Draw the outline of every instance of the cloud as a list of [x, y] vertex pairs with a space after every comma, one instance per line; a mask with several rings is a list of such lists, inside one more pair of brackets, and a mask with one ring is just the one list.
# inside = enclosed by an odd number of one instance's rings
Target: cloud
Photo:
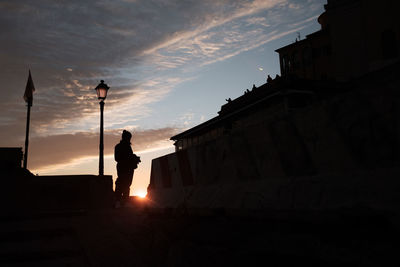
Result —
[[267, 19], [264, 17], [251, 17], [246, 20], [248, 24], [246, 25], [260, 25], [266, 27], [270, 27], [271, 25], [267, 23]]
[[[98, 155], [99, 143], [99, 137], [98, 133], [88, 132], [79, 132], [72, 134], [66, 134], [38, 137], [32, 138], [30, 142], [29, 165], [29, 169], [37, 169], [46, 168], [50, 166], [70, 163], [79, 159]], [[141, 151], [172, 144], [169, 138], [179, 132], [180, 129], [170, 128], [164, 128], [160, 129], [133, 130], [132, 145], [135, 152]], [[107, 131], [104, 134], [104, 155], [113, 154], [114, 146], [118, 143], [121, 138], [122, 129], [117, 130]]]
[[[212, 29], [228, 23], [235, 20], [255, 13], [259, 13], [264, 10], [275, 6], [279, 4], [283, 4], [287, 2], [287, 0], [271, 0], [267, 1], [263, 0], [257, 0], [253, 1], [224, 1], [222, 5], [216, 1], [201, 1], [204, 5], [201, 10], [207, 9], [207, 12], [201, 13], [201, 23], [195, 23], [195, 26], [188, 30], [184, 30], [177, 32], [171, 37], [168, 38], [162, 42], [144, 51], [144, 54], [151, 54], [163, 48], [171, 46], [184, 40], [189, 40], [205, 32], [212, 30]], [[194, 16], [194, 18], [198, 18], [198, 16]]]
[[[0, 5], [0, 71], [2, 86], [0, 93], [0, 146], [17, 146], [23, 143], [25, 136], [26, 107], [22, 97], [30, 68], [36, 88], [31, 115], [31, 137], [32, 153], [38, 153], [32, 164], [46, 164], [45, 159], [59, 162], [93, 153], [84, 143], [76, 152], [61, 144], [63, 139], [72, 147], [81, 142], [76, 140], [86, 140], [95, 147], [99, 118], [99, 106], [93, 89], [103, 78], [111, 87], [105, 108], [105, 123], [108, 129], [117, 130], [124, 127], [140, 127], [139, 121], [154, 116], [162, 118], [163, 114], [153, 114], [152, 105], [165, 99], [177, 86], [195, 78], [199, 69], [203, 66], [226, 60], [234, 56], [300, 30], [315, 19], [315, 10], [322, 5], [321, 0], [226, 0], [222, 1], [206, 0], [145, 0], [85, 1], [75, 0], [65, 1], [37, 0], [1, 0]], [[41, 153], [35, 143], [45, 145], [47, 141], [66, 150], [66, 156], [56, 155], [47, 158], [50, 148]], [[189, 120], [180, 120], [181, 128]], [[171, 122], [156, 127], [167, 127]]]
[[183, 70], [187, 72], [199, 66], [203, 66], [226, 60], [241, 53], [257, 48], [265, 44], [289, 34], [299, 31], [311, 22], [314, 22], [317, 16], [307, 14], [304, 1], [260, 1], [240, 2], [232, 8], [216, 9], [215, 13], [211, 12], [207, 16], [203, 23], [199, 23], [188, 30], [178, 32], [156, 45], [143, 52], [146, 56], [150, 64], [157, 65], [159, 69], [175, 69], [175, 71]]

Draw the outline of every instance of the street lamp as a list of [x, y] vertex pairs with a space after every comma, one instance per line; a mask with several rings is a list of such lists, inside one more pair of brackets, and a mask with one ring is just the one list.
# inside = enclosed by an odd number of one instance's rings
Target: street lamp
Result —
[[104, 101], [107, 97], [107, 93], [110, 87], [106, 86], [108, 85], [104, 83], [104, 80], [101, 80], [100, 84], [95, 88], [97, 95], [98, 99], [100, 100], [99, 105], [100, 103], [100, 135], [99, 156], [99, 176], [103, 176], [104, 174], [104, 155], [103, 134], [104, 131], [103, 126], [103, 121]]

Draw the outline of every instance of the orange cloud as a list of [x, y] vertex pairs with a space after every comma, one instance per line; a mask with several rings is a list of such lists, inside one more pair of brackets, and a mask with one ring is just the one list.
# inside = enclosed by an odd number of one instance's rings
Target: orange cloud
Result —
[[[80, 132], [73, 134], [63, 134], [32, 138], [30, 142], [29, 159], [29, 168], [34, 169], [43, 168], [52, 165], [69, 163], [79, 158], [98, 155], [99, 151], [99, 134], [90, 132]], [[156, 129], [133, 131], [132, 144], [134, 151], [147, 150], [158, 146], [162, 143], [168, 141], [170, 137], [176, 134], [180, 130], [173, 128]], [[105, 132], [104, 137], [104, 155], [112, 154], [114, 147], [120, 140], [122, 130], [113, 130]]]

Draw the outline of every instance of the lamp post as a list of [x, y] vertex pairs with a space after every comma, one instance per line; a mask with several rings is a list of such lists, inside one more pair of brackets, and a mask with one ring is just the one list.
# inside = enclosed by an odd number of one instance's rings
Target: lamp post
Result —
[[104, 101], [107, 97], [107, 93], [110, 87], [106, 86], [108, 85], [104, 83], [104, 80], [101, 80], [100, 84], [95, 88], [97, 95], [98, 99], [100, 100], [99, 105], [100, 103], [100, 135], [99, 156], [99, 176], [103, 176], [104, 174], [104, 154], [103, 133], [104, 131], [103, 126], [103, 121]]

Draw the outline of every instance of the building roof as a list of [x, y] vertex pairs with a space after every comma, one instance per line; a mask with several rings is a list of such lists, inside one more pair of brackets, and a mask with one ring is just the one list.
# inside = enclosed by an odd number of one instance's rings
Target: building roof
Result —
[[309, 43], [313, 38], [317, 38], [323, 35], [328, 34], [328, 30], [319, 30], [315, 32], [307, 35], [306, 34], [306, 38], [301, 40], [296, 40], [294, 43], [287, 45], [275, 50], [275, 52], [279, 53], [284, 50], [286, 50], [295, 46], [298, 46], [305, 43]]
[[172, 137], [169, 139], [176, 141], [182, 139], [200, 135], [213, 129], [217, 128], [246, 113], [255, 109], [268, 106], [277, 101], [282, 101], [284, 96], [304, 94], [315, 94], [315, 91], [323, 87], [326, 94], [332, 92], [337, 89], [330, 90], [325, 88], [332, 87], [332, 85], [328, 86], [327, 82], [306, 80], [291, 76], [286, 78], [279, 77], [270, 82], [254, 88], [243, 95], [221, 106], [221, 109], [218, 113], [219, 115], [211, 119]]

